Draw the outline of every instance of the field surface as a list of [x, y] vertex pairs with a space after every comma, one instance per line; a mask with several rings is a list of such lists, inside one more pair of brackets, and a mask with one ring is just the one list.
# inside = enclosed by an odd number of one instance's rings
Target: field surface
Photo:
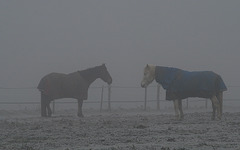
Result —
[[56, 114], [50, 118], [41, 118], [38, 112], [27, 111], [15, 112], [0, 111], [0, 149], [5, 150], [89, 150], [174, 150], [240, 150], [240, 112], [225, 112], [221, 121], [211, 121], [211, 111], [193, 112], [186, 112], [184, 120], [180, 121], [175, 120], [173, 113], [166, 113], [155, 111], [149, 111], [145, 112], [139, 111], [123, 111], [107, 112], [100, 113], [96, 111], [88, 111], [84, 112], [85, 118], [78, 118], [75, 111], [66, 111]]

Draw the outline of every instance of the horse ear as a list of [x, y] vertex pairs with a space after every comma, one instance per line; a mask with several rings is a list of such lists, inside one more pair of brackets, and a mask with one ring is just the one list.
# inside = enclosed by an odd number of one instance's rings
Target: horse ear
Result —
[[146, 68], [149, 68], [149, 65], [147, 63]]
[[102, 67], [106, 68], [105, 62], [104, 64], [103, 62]]

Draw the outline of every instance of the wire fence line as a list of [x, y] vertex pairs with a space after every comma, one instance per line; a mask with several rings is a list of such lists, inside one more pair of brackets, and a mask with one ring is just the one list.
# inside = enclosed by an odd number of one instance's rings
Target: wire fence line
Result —
[[[166, 102], [167, 101], [162, 98], [161, 97], [162, 93], [160, 93], [160, 87], [162, 87], [158, 84], [157, 86], [148, 86], [150, 87], [144, 89], [138, 86], [121, 86], [117, 85], [101, 86], [95, 86], [88, 88], [91, 89], [99, 89], [101, 94], [100, 95], [98, 99], [98, 101], [84, 101], [84, 103], [91, 104], [100, 104], [100, 112], [103, 108], [103, 104], [107, 104], [107, 109], [110, 110], [112, 109], [112, 104], [121, 103], [127, 103], [125, 104], [134, 103], [142, 103], [144, 111], [145, 110], [147, 109], [147, 103], [156, 103], [156, 108], [160, 110], [160, 103]], [[117, 97], [112, 96], [112, 92], [120, 91], [118, 90], [121, 89], [125, 89], [130, 90], [137, 89], [135, 90], [142, 89], [141, 93], [145, 93], [143, 94], [139, 101], [134, 98], [125, 98], [128, 100], [117, 100]], [[27, 105], [31, 104], [36, 105], [40, 105], [40, 101], [36, 102], [37, 101], [10, 101], [12, 102], [6, 101], [1, 101], [0, 99], [0, 104], [3, 105]], [[37, 90], [37, 87], [0, 87], [0, 91], [3, 90], [15, 90], [19, 91], [24, 90]], [[201, 101], [205, 102], [205, 107], [209, 106], [208, 105], [208, 101], [205, 99], [200, 99], [192, 101], [191, 99], [185, 99], [186, 104], [188, 109], [189, 102], [197, 102]], [[74, 101], [61, 101], [59, 102], [54, 102], [53, 104], [55, 107], [55, 103], [60, 104], [74, 104], [78, 102]], [[239, 101], [239, 98], [224, 98], [224, 101], [230, 101], [234, 102]], [[240, 86], [236, 86], [232, 85], [227, 87], [229, 88], [239, 88]], [[154, 97], [152, 93], [150, 95], [148, 91], [155, 91], [155, 95]], [[149, 98], [149, 95], [153, 96], [153, 97]]]
[[[23, 89], [21, 90], [28, 89], [37, 89], [37, 87], [32, 86], [30, 87], [0, 87], [0, 89], [3, 89], [12, 90], [10, 89], [15, 90], [19, 90]], [[138, 86], [125, 86], [113, 85], [109, 85], [113, 88], [142, 88]], [[91, 86], [93, 87], [89, 87], [93, 89], [96, 88], [109, 87], [107, 86]], [[227, 86], [228, 88], [233, 87], [239, 87], [240, 89], [240, 86], [233, 85], [229, 85]], [[151, 87], [158, 87], [156, 86], [148, 86]]]

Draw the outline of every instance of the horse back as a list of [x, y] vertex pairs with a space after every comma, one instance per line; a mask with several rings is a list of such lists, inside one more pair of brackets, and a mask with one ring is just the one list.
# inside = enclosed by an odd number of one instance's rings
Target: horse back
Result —
[[65, 74], [61, 73], [51, 73], [43, 77], [40, 81], [38, 85], [38, 89], [46, 95], [50, 96], [52, 99], [67, 98], [86, 99], [87, 99], [87, 95], [88, 87], [89, 86], [85, 80], [80, 76], [78, 72], [74, 72], [76, 73]]
[[210, 98], [220, 92], [227, 90], [227, 89], [220, 75], [217, 74], [211, 71], [200, 71], [194, 72], [183, 71], [179, 72], [169, 88], [166, 92], [167, 99], [171, 100], [172, 99], [184, 99], [190, 97]]

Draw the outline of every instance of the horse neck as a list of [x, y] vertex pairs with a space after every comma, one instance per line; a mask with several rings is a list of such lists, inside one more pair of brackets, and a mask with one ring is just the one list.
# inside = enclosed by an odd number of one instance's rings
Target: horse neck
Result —
[[88, 81], [89, 84], [93, 83], [96, 79], [100, 78], [100, 75], [98, 69], [94, 68], [89, 68], [91, 69], [82, 70], [84, 71], [79, 71], [79, 73], [84, 79]]
[[150, 65], [149, 64], [150, 70], [150, 71], [154, 79], [155, 79], [156, 66]]

